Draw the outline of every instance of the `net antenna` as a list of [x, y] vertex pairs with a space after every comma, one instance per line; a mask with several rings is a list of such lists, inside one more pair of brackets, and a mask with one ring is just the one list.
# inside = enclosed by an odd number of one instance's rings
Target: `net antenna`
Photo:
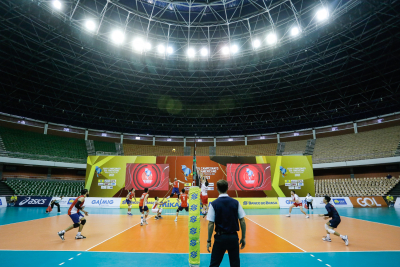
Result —
[[200, 186], [199, 175], [197, 173], [196, 150], [196, 144], [197, 134], [195, 134], [194, 143], [194, 147], [193, 164], [193, 181], [194, 181], [196, 186]]

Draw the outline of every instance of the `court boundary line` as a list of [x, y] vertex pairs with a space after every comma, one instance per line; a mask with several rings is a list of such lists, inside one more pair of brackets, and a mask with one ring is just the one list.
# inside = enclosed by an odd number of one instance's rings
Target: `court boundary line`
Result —
[[[111, 253], [118, 253], [147, 254], [183, 254], [185, 255], [189, 253], [180, 253], [158, 252], [140, 252], [108, 251], [83, 251], [77, 250], [18, 250], [0, 249], [0, 252], [4, 251], [11, 252], [77, 252], [104, 253], [102, 252]], [[309, 251], [305, 253], [313, 253], [313, 254], [320, 253], [368, 253], [373, 252], [377, 253], [388, 252], [400, 252], [400, 250], [384, 250], [380, 251], [336, 251], [320, 252], [322, 251], [317, 252]], [[285, 254], [296, 253], [303, 253], [305, 252], [240, 252], [240, 254], [282, 254], [287, 253]], [[211, 253], [199, 253], [204, 255], [208, 254], [211, 255]]]
[[259, 224], [251, 219], [247, 217], [245, 217], [249, 220], [261, 227], [275, 235], [289, 243], [294, 246], [303, 251], [303, 252], [307, 252], [307, 251], [303, 249], [291, 242], [286, 239], [275, 233], [263, 226]]
[[[141, 222], [138, 223], [124, 230], [119, 233], [118, 233], [111, 237], [91, 247], [85, 250], [86, 251], [88, 251], [93, 248], [113, 238], [126, 231], [140, 224]], [[152, 215], [148, 217], [149, 219], [154, 216]]]
[[400, 226], [397, 226], [383, 223], [371, 221], [362, 219], [356, 218], [345, 216], [340, 215], [340, 217], [344, 217], [346, 218], [360, 220], [368, 222], [380, 224], [384, 225], [391, 226], [395, 227], [400, 228]]
[[17, 222], [5, 224], [0, 224], [0, 227], [3, 226], [14, 224], [28, 222], [32, 221], [45, 219], [49, 218], [63, 216], [68, 214], [62, 214], [60, 215], [56, 214], [58, 215], [49, 216], [45, 218], [39, 218], [30, 220]]

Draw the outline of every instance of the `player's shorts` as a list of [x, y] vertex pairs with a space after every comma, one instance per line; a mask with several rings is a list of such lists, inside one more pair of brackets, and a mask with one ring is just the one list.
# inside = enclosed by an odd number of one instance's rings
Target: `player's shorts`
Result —
[[73, 222], [74, 223], [80, 223], [80, 219], [84, 217], [84, 215], [79, 212], [74, 214], [69, 215]]
[[163, 209], [161, 208], [157, 209], [153, 209], [152, 210], [151, 209], [152, 213], [156, 213], [160, 212], [161, 213]]
[[301, 208], [302, 204], [303, 203], [298, 203], [294, 202], [293, 204], [295, 207], [299, 207], [300, 206]]
[[144, 206], [139, 206], [140, 213], [141, 212], [148, 211], [148, 207], [146, 206], [142, 207]]
[[179, 195], [180, 194], [179, 189], [180, 188], [177, 188], [173, 187], [172, 192], [172, 194], [178, 194]]
[[184, 208], [187, 213], [189, 211], [189, 209], [190, 208], [186, 207], [179, 206], [178, 210], [181, 211], [182, 211]]
[[333, 219], [335, 220], [330, 220], [329, 223], [330, 223], [329, 226], [333, 228], [337, 228], [341, 221], [340, 219]]
[[202, 204], [205, 205], [209, 204], [208, 203], [208, 195], [201, 195]]
[[128, 199], [126, 199], [126, 203], [127, 205], [131, 205], [132, 203], [132, 201]]

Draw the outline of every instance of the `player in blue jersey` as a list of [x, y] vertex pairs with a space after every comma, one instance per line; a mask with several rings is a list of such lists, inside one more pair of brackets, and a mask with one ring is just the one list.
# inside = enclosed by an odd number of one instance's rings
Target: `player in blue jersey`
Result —
[[323, 217], [327, 220], [327, 219], [332, 218], [330, 221], [325, 224], [325, 228], [327, 232], [327, 236], [323, 238], [323, 241], [331, 242], [330, 234], [334, 234], [334, 235], [338, 236], [345, 242], [346, 246], [350, 243], [349, 242], [347, 235], [341, 235], [333, 229], [337, 228], [341, 221], [341, 219], [336, 209], [333, 205], [329, 203], [331, 199], [329, 196], [325, 196], [323, 200], [324, 204], [326, 205], [325, 207], [328, 213], [326, 214], [321, 214], [318, 216]]

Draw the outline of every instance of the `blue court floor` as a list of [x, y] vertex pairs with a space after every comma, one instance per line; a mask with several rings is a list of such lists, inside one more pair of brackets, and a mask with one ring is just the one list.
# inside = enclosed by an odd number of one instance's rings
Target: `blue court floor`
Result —
[[[37, 266], [83, 266], [87, 267], [96, 266], [140, 266], [171, 267], [188, 266], [188, 253], [141, 253], [119, 252], [108, 252], [45, 250], [34, 251], [30, 250], [0, 250], [0, 267]], [[241, 253], [241, 266], [262, 267], [302, 266], [335, 267], [378, 266], [400, 266], [400, 246], [397, 250], [391, 251], [345, 252], [307, 252], [285, 253]], [[400, 227], [400, 209], [386, 208], [364, 209], [338, 208], [340, 215], [346, 217]], [[59, 216], [54, 211], [49, 215], [44, 213], [44, 208], [19, 208], [12, 207], [0, 209], [0, 232], [4, 230], [5, 225], [22, 223], [34, 220], [43, 220], [49, 217]], [[247, 215], [287, 215], [288, 209], [275, 209], [273, 210], [245, 210]], [[103, 209], [87, 208], [90, 214], [100, 214], [126, 216], [126, 209]], [[209, 266], [210, 254], [202, 253], [200, 266]], [[223, 267], [229, 266], [229, 261], [226, 254], [221, 265]], [[325, 213], [325, 209], [315, 209], [309, 214], [316, 214]], [[165, 210], [165, 216], [174, 216], [175, 210]], [[374, 236], [366, 231], [365, 235], [370, 235], [370, 241], [374, 242]], [[162, 246], [174, 246], [173, 241], [169, 244], [158, 244]], [[293, 210], [292, 215], [300, 214], [300, 210]], [[66, 214], [67, 208], [61, 208], [62, 215]], [[50, 240], [42, 239], [35, 242], [50, 242]], [[133, 210], [134, 215], [139, 215], [139, 211]], [[0, 240], [0, 243], [7, 242], [7, 240]], [[21, 227], [22, 232], [28, 230]]]

